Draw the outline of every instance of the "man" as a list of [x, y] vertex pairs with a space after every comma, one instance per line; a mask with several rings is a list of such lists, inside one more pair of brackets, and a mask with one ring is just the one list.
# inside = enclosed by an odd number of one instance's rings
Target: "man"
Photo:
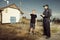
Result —
[[44, 5], [43, 8], [44, 6], [44, 11], [42, 15], [40, 16], [43, 17], [43, 28], [44, 30], [43, 35], [48, 36], [45, 38], [50, 38], [51, 37], [50, 32], [50, 20], [51, 14], [51, 10], [50, 10], [48, 5]]
[[30, 27], [29, 32], [34, 34], [35, 26], [37, 15], [35, 14], [36, 12], [35, 8], [33, 11], [32, 9], [32, 14], [30, 14], [31, 18], [30, 23]]

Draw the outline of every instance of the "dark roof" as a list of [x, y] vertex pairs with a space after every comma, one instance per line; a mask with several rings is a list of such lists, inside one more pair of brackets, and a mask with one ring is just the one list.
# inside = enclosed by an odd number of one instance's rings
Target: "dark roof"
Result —
[[4, 10], [0, 10], [0, 14], [2, 11]]
[[18, 8], [19, 7], [14, 4], [10, 4], [12, 5], [9, 5], [5, 7], [0, 8], [0, 10], [2, 10], [8, 7], [12, 8], [17, 9], [22, 13], [20, 14], [25, 14]]

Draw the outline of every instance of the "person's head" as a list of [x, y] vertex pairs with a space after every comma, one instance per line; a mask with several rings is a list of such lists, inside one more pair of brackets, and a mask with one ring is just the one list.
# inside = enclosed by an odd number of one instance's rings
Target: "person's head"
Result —
[[36, 10], [34, 8], [32, 11], [32, 14], [35, 14], [36, 12]]
[[45, 8], [43, 9], [48, 9], [49, 8], [49, 4], [48, 6], [47, 4], [43, 6]]

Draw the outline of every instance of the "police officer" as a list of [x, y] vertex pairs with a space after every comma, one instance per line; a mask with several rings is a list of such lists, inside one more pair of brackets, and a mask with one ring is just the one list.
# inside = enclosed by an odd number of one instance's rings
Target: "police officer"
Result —
[[42, 15], [41, 15], [43, 18], [43, 30], [44, 28], [43, 34], [44, 36], [45, 34], [46, 38], [50, 38], [51, 34], [50, 36], [50, 23], [51, 11], [49, 8], [49, 6], [47, 4], [42, 7], [44, 7], [44, 11]]

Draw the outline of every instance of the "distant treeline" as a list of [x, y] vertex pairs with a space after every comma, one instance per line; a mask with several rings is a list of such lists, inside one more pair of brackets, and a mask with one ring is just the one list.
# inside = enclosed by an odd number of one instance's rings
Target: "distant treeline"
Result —
[[60, 23], [60, 19], [58, 18], [53, 18], [53, 20], [52, 21], [56, 23]]
[[[60, 19], [58, 18], [52, 18], [54, 19], [50, 20], [51, 22], [60, 23]], [[42, 19], [36, 21], [41, 22], [44, 20]]]
[[[60, 23], [60, 19], [58, 18], [52, 18], [54, 19], [50, 20], [50, 22], [59, 23]], [[23, 17], [24, 21], [26, 21], [26, 22], [31, 20], [29, 19], [28, 19], [25, 17]], [[37, 22], [43, 22], [43, 19], [38, 19]]]

